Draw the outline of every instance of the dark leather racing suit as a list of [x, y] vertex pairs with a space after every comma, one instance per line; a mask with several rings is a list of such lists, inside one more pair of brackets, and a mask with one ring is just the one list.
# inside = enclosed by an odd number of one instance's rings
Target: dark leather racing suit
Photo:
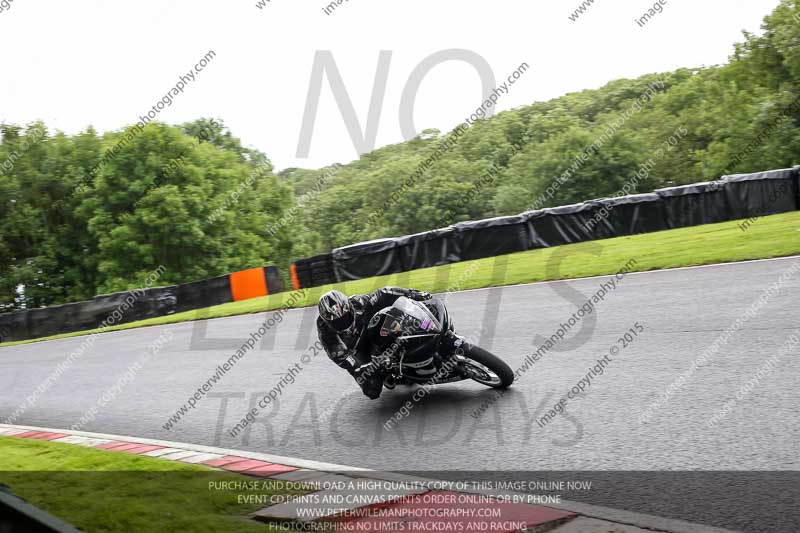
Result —
[[398, 287], [385, 287], [369, 294], [349, 297], [354, 312], [354, 326], [342, 333], [336, 331], [318, 316], [317, 319], [318, 336], [330, 359], [339, 366], [347, 370], [357, 381], [365, 395], [372, 399], [378, 398], [382, 392], [384, 376], [383, 372], [376, 366], [372, 365], [372, 360], [369, 343], [361, 336], [372, 316], [383, 308], [393, 305], [398, 298], [403, 296], [420, 301], [430, 299], [431, 295], [425, 292]]

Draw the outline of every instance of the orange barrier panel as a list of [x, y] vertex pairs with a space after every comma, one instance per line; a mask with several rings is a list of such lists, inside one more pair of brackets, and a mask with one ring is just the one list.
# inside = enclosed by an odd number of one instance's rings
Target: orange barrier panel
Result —
[[295, 290], [299, 290], [301, 288], [300, 285], [296, 270], [296, 266], [297, 265], [293, 264], [290, 267], [290, 273], [294, 291]]
[[259, 267], [230, 274], [230, 282], [233, 301], [239, 301], [268, 295], [268, 291], [263, 267]]

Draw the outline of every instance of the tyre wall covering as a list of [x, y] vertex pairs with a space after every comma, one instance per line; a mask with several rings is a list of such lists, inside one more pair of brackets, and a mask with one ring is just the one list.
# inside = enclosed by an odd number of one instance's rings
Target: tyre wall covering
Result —
[[748, 174], [727, 175], [716, 181], [659, 189], [651, 193], [591, 200], [583, 203], [531, 211], [519, 215], [458, 223], [450, 226], [416, 234], [359, 243], [335, 249], [330, 253], [295, 262], [295, 288], [306, 288], [330, 283], [348, 281], [541, 248], [594, 240], [749, 218], [792, 211], [800, 208], [800, 167]]
[[[574, 243], [740, 219], [746, 219], [797, 210], [800, 206], [800, 167], [749, 174], [727, 175], [716, 181], [659, 189], [652, 193], [591, 200], [583, 203], [531, 211], [514, 216], [462, 222], [443, 228], [402, 237], [379, 239], [338, 248], [329, 253], [297, 261], [290, 267], [293, 289], [307, 288], [535, 249]], [[21, 311], [0, 315], [0, 342], [22, 340], [95, 328], [123, 306], [126, 310], [115, 323], [124, 323], [273, 294], [284, 290], [277, 267], [267, 266], [185, 284], [97, 296], [89, 301]]]
[[103, 324], [114, 325], [151, 318], [282, 292], [283, 286], [277, 267], [266, 266], [200, 281], [172, 286], [141, 289], [98, 296], [88, 301], [20, 311], [0, 315], [0, 342], [17, 341], [97, 328]]

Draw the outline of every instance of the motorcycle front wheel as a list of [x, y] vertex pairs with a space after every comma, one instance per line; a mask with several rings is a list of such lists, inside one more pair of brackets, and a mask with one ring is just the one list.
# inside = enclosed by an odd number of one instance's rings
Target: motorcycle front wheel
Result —
[[464, 373], [466, 377], [484, 385], [494, 388], [504, 389], [510, 386], [514, 380], [514, 374], [511, 368], [503, 361], [498, 357], [487, 351], [475, 345], [471, 345], [464, 353]]

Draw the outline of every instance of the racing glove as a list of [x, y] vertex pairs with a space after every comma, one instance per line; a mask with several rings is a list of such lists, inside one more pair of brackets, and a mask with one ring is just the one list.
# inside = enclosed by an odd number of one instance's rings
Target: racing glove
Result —
[[414, 300], [421, 301], [432, 299], [432, 295], [428, 292], [414, 289], [410, 289], [409, 292], [408, 297]]

